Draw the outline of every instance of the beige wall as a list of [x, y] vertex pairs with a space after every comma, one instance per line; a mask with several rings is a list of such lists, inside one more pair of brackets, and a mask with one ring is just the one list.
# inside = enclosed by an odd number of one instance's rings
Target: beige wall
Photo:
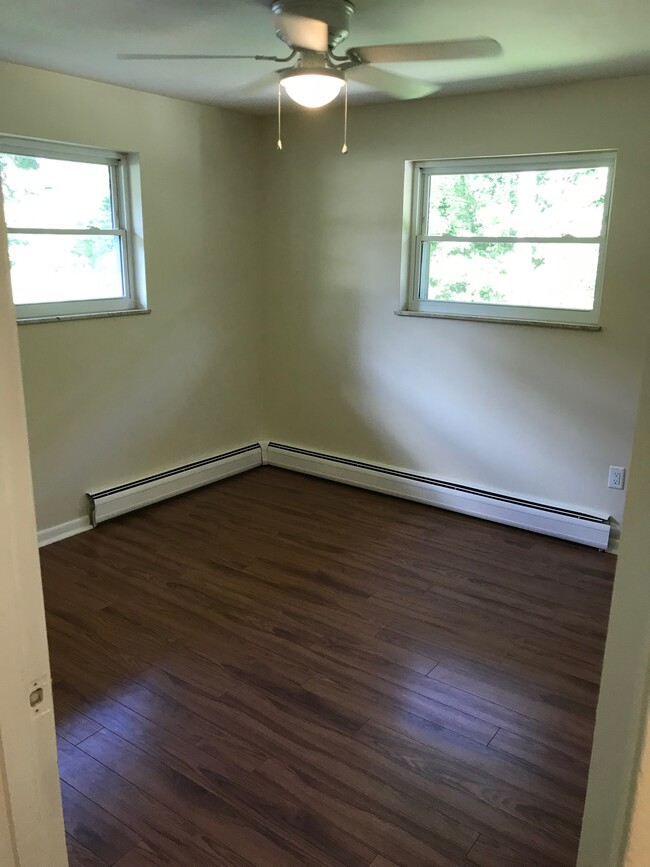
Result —
[[257, 266], [251, 254], [257, 187], [255, 119], [231, 112], [8, 64], [0, 64], [0, 132], [140, 152], [148, 293], [152, 315], [21, 326], [20, 338], [39, 528], [49, 527], [88, 513], [83, 494], [256, 440], [259, 435], [259, 388], [255, 305], [251, 297]]
[[[341, 110], [285, 117], [285, 151], [275, 153], [272, 121], [0, 63], [0, 132], [83, 143], [140, 152], [151, 316], [26, 326], [20, 333], [39, 522], [45, 528], [84, 514], [83, 493], [270, 435], [279, 440], [418, 469], [434, 475], [622, 516], [623, 495], [605, 488], [607, 464], [628, 464], [641, 377], [643, 347], [648, 318], [650, 159], [648, 152], [650, 78], [641, 78], [351, 109], [350, 156], [340, 157]], [[399, 281], [403, 168], [405, 159], [617, 147], [619, 155], [605, 287], [602, 334], [394, 317]], [[646, 398], [637, 439], [637, 455], [615, 596], [580, 864], [584, 867], [619, 867], [620, 841], [626, 827], [627, 787], [633, 776], [647, 695], [648, 625], [647, 603], [650, 407]], [[627, 859], [629, 867], [644, 865], [648, 776], [645, 750]], [[266, 217], [256, 225], [257, 204]]]
[[625, 862], [625, 867], [646, 867], [650, 856], [650, 714], [647, 702], [644, 710], [646, 714], [643, 749], [638, 770], [638, 774], [636, 795], [633, 805], [633, 814], [631, 821], [630, 834], [626, 851]]
[[[85, 513], [84, 493], [268, 436], [290, 443], [405, 467], [459, 482], [622, 517], [624, 494], [605, 487], [608, 464], [628, 465], [640, 382], [642, 334], [648, 317], [648, 294], [640, 277], [650, 269], [648, 201], [650, 197], [649, 115], [650, 78], [644, 77], [350, 109], [350, 155], [341, 157], [341, 106], [319, 114], [286, 114], [283, 153], [275, 152], [273, 121], [7, 64], [0, 64], [0, 132], [91, 144], [140, 152], [150, 316], [23, 326], [20, 333], [39, 527], [50, 527]], [[410, 158], [615, 148], [619, 150], [600, 333], [398, 317], [393, 314], [398, 302], [404, 162]]]
[[[340, 105], [319, 115], [294, 113], [283, 120], [284, 152], [274, 151], [274, 119], [266, 120], [264, 159], [268, 203], [264, 287], [270, 349], [267, 369], [268, 431], [279, 441], [409, 468], [454, 481], [610, 514], [620, 521], [625, 494], [606, 489], [608, 465], [629, 463], [642, 366], [642, 337], [649, 311], [646, 275], [650, 272], [650, 149], [650, 77], [635, 78], [404, 103], [350, 108], [349, 156], [340, 155], [343, 118]], [[600, 333], [394, 316], [398, 302], [404, 162], [413, 159], [594, 149], [615, 148], [619, 150]]]

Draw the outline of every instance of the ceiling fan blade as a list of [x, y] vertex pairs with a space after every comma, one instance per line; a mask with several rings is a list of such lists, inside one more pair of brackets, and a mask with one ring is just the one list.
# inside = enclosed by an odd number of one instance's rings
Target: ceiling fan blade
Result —
[[418, 79], [401, 76], [364, 64], [345, 71], [348, 79], [361, 82], [396, 98], [406, 100], [420, 98], [432, 94], [439, 90], [441, 86]]
[[279, 23], [279, 29], [287, 43], [292, 47], [318, 52], [327, 52], [329, 45], [329, 38], [328, 25], [323, 21], [303, 16], [284, 14], [278, 15]]
[[502, 53], [502, 46], [496, 40], [489, 38], [470, 39], [404, 44], [353, 47], [346, 53], [353, 59], [358, 59], [365, 63], [414, 62], [482, 58], [496, 56]]
[[[194, 60], [217, 59], [268, 59], [264, 57], [252, 55], [230, 55], [208, 54], [150, 54], [122, 53], [117, 55], [118, 60]], [[276, 58], [267, 58], [271, 60]]]

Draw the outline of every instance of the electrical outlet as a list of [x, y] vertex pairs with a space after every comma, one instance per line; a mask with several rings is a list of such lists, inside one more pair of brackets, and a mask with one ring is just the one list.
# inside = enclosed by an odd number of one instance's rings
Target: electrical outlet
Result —
[[626, 471], [624, 467], [611, 466], [609, 467], [608, 482], [608, 488], [623, 490], [625, 483], [625, 475]]

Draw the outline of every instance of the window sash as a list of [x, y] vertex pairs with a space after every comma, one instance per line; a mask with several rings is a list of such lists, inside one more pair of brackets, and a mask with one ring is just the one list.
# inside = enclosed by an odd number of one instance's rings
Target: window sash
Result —
[[18, 319], [35, 318], [44, 318], [50, 316], [70, 315], [82, 313], [113, 312], [119, 310], [134, 309], [136, 305], [131, 293], [126, 291], [130, 286], [127, 276], [127, 234], [125, 229], [101, 230], [70, 230], [66, 229], [54, 230], [28, 229], [23, 230], [7, 229], [8, 236], [20, 234], [41, 236], [46, 235], [93, 237], [119, 237], [120, 268], [122, 296], [116, 297], [77, 299], [67, 301], [37, 302], [22, 304], [14, 304]]
[[139, 306], [136, 294], [134, 264], [130, 226], [130, 195], [128, 171], [128, 157], [124, 154], [108, 150], [51, 142], [45, 142], [0, 136], [0, 153], [64, 160], [71, 162], [105, 165], [109, 170], [109, 176], [113, 229], [101, 229], [89, 226], [82, 228], [17, 227], [7, 226], [7, 232], [11, 235], [53, 235], [112, 236], [120, 238], [121, 272], [123, 295], [119, 298], [45, 302], [15, 305], [17, 319], [46, 318], [64, 316], [116, 312], [135, 309]]
[[422, 175], [479, 174], [496, 174], [514, 172], [535, 171], [606, 167], [613, 168], [615, 161], [615, 151], [595, 151], [533, 155], [522, 155], [418, 161], [416, 167]]
[[[599, 318], [604, 265], [616, 155], [613, 151], [583, 153], [427, 161], [413, 163], [411, 226], [416, 229], [411, 235], [409, 272], [406, 305], [408, 310], [459, 318], [546, 322], [558, 324], [576, 324], [597, 325]], [[430, 235], [426, 233], [430, 200], [430, 178], [435, 175], [491, 174], [516, 173], [557, 169], [573, 169], [603, 167], [609, 170], [603, 210], [602, 232], [599, 236], [586, 237], [569, 235], [551, 236], [470, 236]], [[429, 243], [462, 243], [474, 244], [487, 243], [522, 243], [599, 244], [599, 252], [593, 306], [591, 310], [549, 307], [521, 306], [472, 302], [430, 300], [421, 297], [423, 287], [428, 286], [428, 259], [424, 253]]]
[[40, 141], [15, 137], [0, 136], [0, 153], [4, 153], [63, 160], [117, 166], [124, 160], [124, 154], [114, 151], [99, 148], [87, 147], [49, 141]]
[[118, 298], [64, 301], [38, 304], [14, 305], [18, 319], [27, 320], [33, 319], [64, 318], [68, 316], [78, 316], [98, 314], [107, 314], [137, 309], [137, 305], [129, 298], [124, 297]]
[[477, 235], [469, 236], [443, 235], [417, 235], [418, 242], [433, 243], [492, 243], [496, 244], [509, 243], [528, 243], [539, 244], [543, 243], [562, 244], [601, 243], [606, 239], [606, 235], [590, 236], [574, 236], [570, 235], [554, 236], [511, 236], [507, 235], [495, 236], [481, 236]]
[[13, 227], [7, 226], [7, 234], [60, 235], [108, 236], [115, 236], [126, 237], [126, 230], [119, 228], [109, 229], [81, 228], [77, 229], [47, 228]]

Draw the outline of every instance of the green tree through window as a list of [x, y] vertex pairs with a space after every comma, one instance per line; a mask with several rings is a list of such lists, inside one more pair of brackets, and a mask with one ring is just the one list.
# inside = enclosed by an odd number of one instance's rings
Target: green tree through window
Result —
[[[543, 310], [576, 311], [575, 319], [590, 317], [597, 305], [611, 173], [613, 169], [613, 154], [554, 155], [535, 157], [508, 157], [417, 163], [414, 221], [419, 233], [413, 237], [411, 279], [418, 285], [411, 287], [409, 304], [459, 315], [450, 305], [471, 305], [477, 312], [491, 305], [493, 317], [525, 318], [527, 309], [535, 310], [535, 317], [550, 318]], [[520, 311], [508, 314], [507, 307]]]
[[139, 306], [133, 282], [128, 173], [128, 155], [86, 147], [0, 136], [0, 172], [9, 245], [12, 293], [18, 317], [27, 319], [54, 316], [79, 315], [132, 310]]

